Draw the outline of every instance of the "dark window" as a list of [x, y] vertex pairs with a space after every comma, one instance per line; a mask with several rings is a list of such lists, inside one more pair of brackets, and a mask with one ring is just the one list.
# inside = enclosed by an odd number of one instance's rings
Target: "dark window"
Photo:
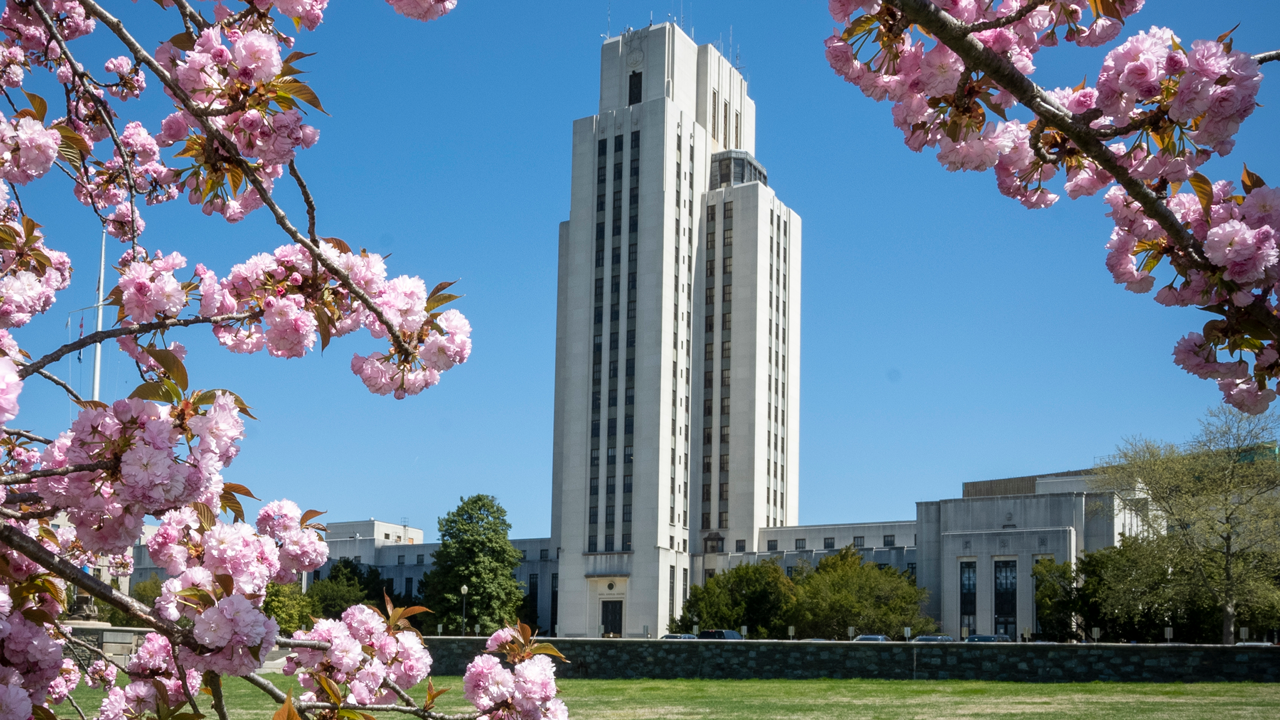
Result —
[[612, 465], [616, 464], [616, 448], [612, 447], [607, 448], [607, 464]]
[[729, 501], [729, 487], [728, 483], [720, 483], [719, 490], [719, 499], [722, 501]]
[[611, 534], [605, 536], [605, 541], [604, 552], [614, 552], [614, 536]]
[[597, 197], [597, 211], [602, 213], [605, 209], [605, 198], [604, 194], [599, 194]]
[[776, 552], [777, 550], [778, 541], [776, 539], [772, 539], [767, 541], [767, 551]]
[[630, 139], [630, 147], [634, 150], [639, 148], [640, 140], [640, 131], [632, 131]]
[[704, 374], [704, 388], [709, 389], [713, 387], [713, 372], [707, 370]]
[[630, 162], [630, 177], [634, 178], [638, 178], [639, 174], [639, 158], [632, 158]]
[[607, 153], [608, 144], [607, 139], [600, 139], [598, 142], [598, 156], [602, 157], [606, 155]]
[[976, 633], [976, 561], [962, 561], [960, 565], [960, 623], [963, 635]]
[[635, 363], [634, 359], [627, 359], [626, 364], [626, 377], [634, 377], [635, 373]]
[[594, 421], [592, 424], [592, 429], [591, 438], [598, 438], [599, 436], [600, 425], [599, 421]]
[[621, 153], [623, 146], [623, 135], [616, 135], [614, 139], [614, 153]]
[[623, 493], [632, 493], [632, 475], [624, 475], [623, 480]]
[[622, 522], [632, 522], [632, 504], [624, 504], [622, 514]]
[[591, 535], [588, 539], [588, 552], [594, 553], [598, 551], [597, 537], [595, 535]]
[[591, 451], [591, 466], [599, 466], [599, 449], [594, 447]]
[[624, 463], [632, 463], [633, 459], [633, 453], [632, 446], [625, 446], [624, 451]]
[[412, 597], [414, 588], [414, 578], [404, 578], [404, 595], [407, 597]]
[[[722, 529], [729, 527], [728, 518], [728, 511], [721, 511], [719, 514], [719, 523], [718, 527]], [[723, 543], [723, 540], [720, 540], [721, 544]], [[723, 552], [722, 548], [720, 551]]]
[[589, 524], [598, 524], [598, 507], [591, 507], [589, 510]]
[[725, 285], [723, 292], [723, 301], [727, 302], [731, 301], [732, 297], [732, 285]]
[[864, 536], [855, 536], [853, 539], [853, 548], [863, 548], [865, 544]]
[[835, 537], [827, 537], [823, 539], [823, 549], [835, 549]]
[[802, 538], [795, 539], [795, 550], [806, 550], [806, 539]]
[[[541, 549], [539, 559], [542, 560], [549, 560], [549, 549]], [[531, 577], [537, 577], [535, 575]]]
[[630, 272], [628, 275], [628, 289], [636, 289], [637, 272]]
[[627, 331], [627, 347], [630, 348], [635, 347], [636, 336], [636, 332], [633, 328]]
[[[634, 388], [626, 388], [625, 393], [625, 404], [629, 406], [634, 404]], [[628, 422], [628, 427], [630, 427], [630, 422]]]
[[735, 552], [745, 552], [745, 540], [741, 539], [735, 540]]
[[[625, 434], [632, 434], [634, 430], [634, 418], [629, 416], [625, 418]], [[633, 399], [632, 389], [628, 389], [627, 398], [629, 405]]]
[[621, 550], [624, 552], [628, 552], [632, 550], [631, 533], [623, 533], [621, 537]]
[[995, 584], [994, 607], [995, 633], [1007, 635], [1011, 638], [1017, 638], [1017, 579], [1016, 575], [1017, 565], [1016, 560], [994, 561]]
[[883, 547], [895, 547], [895, 535], [885, 535], [883, 538]]
[[705, 511], [702, 515], [701, 529], [710, 529], [710, 513]]
[[416, 565], [423, 565], [425, 560], [425, 554], [418, 554], [416, 557]]
[[[629, 78], [629, 96], [628, 105], [633, 105], [642, 101], [642, 72], [632, 72]], [[633, 147], [638, 146], [638, 132], [633, 132]]]

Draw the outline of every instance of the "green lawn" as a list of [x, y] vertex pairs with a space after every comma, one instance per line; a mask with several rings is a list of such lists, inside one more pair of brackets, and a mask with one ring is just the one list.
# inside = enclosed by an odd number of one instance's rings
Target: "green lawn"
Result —
[[[729, 720], [815, 720], [861, 718], [884, 720], [967, 718], [1036, 718], [1045, 720], [1114, 718], [1211, 719], [1280, 717], [1280, 685], [1250, 684], [1034, 684], [969, 681], [789, 680], [736, 681], [682, 680], [562, 680], [561, 695], [573, 718], [610, 720], [662, 718]], [[225, 689], [233, 720], [268, 720], [275, 707], [261, 692], [238, 679], [229, 679]], [[440, 699], [440, 710], [458, 712], [470, 709], [461, 696], [461, 678], [438, 678], [436, 686], [455, 688]], [[102, 693], [83, 689], [75, 694], [87, 714], [94, 715]], [[273, 675], [267, 677], [283, 689], [297, 687], [291, 678]], [[57, 707], [59, 717], [74, 717], [70, 706]], [[426, 691], [421, 685], [412, 692], [419, 699]]]

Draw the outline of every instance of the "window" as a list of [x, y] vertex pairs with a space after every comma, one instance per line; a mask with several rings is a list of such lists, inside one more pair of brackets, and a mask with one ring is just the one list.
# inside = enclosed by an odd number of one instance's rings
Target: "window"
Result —
[[623, 504], [622, 522], [632, 522], [632, 504]]
[[710, 456], [703, 457], [703, 472], [708, 473], [712, 470], [711, 465], [712, 461]]
[[598, 157], [604, 157], [607, 153], [608, 143], [607, 139], [602, 138], [598, 142]]
[[[594, 447], [591, 451], [591, 466], [599, 466], [599, 449]], [[598, 399], [596, 405], [598, 406]]]
[[639, 158], [632, 158], [630, 162], [630, 178], [638, 178], [639, 174]]
[[709, 398], [704, 399], [704, 416], [708, 417], [712, 416], [713, 400]]
[[626, 388], [625, 393], [625, 404], [629, 406], [634, 404], [634, 388]]
[[724, 397], [726, 398], [721, 398], [721, 415], [728, 415], [730, 412], [730, 398]]
[[723, 270], [724, 274], [728, 275], [732, 273], [733, 269], [733, 257], [726, 257], [723, 261]]
[[406, 597], [412, 597], [413, 593], [414, 579], [412, 578], [404, 578], [404, 593]]
[[712, 515], [708, 512], [704, 512], [702, 515], [701, 529], [710, 529], [710, 517]]
[[707, 315], [705, 319], [705, 332], [709, 333], [714, 331], [714, 315]]
[[521, 550], [522, 557], [522, 561], [526, 561], [527, 559], [527, 550]]
[[714, 260], [706, 260], [706, 277], [714, 277], [715, 271], [715, 264]]
[[740, 553], [746, 551], [746, 544], [744, 539], [739, 539], [735, 541], [735, 551]]
[[729, 471], [729, 454], [721, 454], [720, 457], [719, 469], [722, 471]]
[[633, 459], [633, 453], [632, 446], [628, 445], [624, 449], [624, 464], [628, 464], [632, 463]]
[[628, 552], [632, 550], [631, 533], [623, 533], [621, 537], [621, 551]]
[[728, 444], [730, 436], [730, 430], [729, 426], [721, 426], [720, 441], [722, 445]]
[[[732, 247], [733, 241], [733, 232], [732, 228], [727, 227], [724, 231], [724, 236], [723, 243], [726, 248]], [[727, 269], [726, 272], [730, 272]]]
[[797, 538], [795, 541], [795, 550], [806, 550], [806, 539], [802, 538]]
[[731, 301], [732, 297], [732, 285], [725, 285], [723, 291], [723, 301], [727, 302]]
[[398, 555], [397, 558], [397, 565], [404, 565], [405, 563], [405, 556], [403, 555]]
[[597, 536], [591, 535], [588, 539], [588, 552], [594, 553], [598, 551], [598, 541]]
[[624, 475], [623, 480], [623, 493], [632, 493], [632, 475]]
[[416, 557], [416, 565], [425, 565], [425, 554], [418, 554]]
[[589, 510], [589, 524], [598, 524], [598, 507], [593, 506]]
[[[595, 282], [595, 297], [596, 301], [603, 301], [603, 278], [598, 278]], [[596, 345], [599, 346], [599, 337], [598, 335]]]
[[891, 547], [895, 546], [895, 535], [885, 535], [883, 538], [883, 547]]
[[729, 501], [729, 487], [728, 483], [720, 483], [719, 488], [719, 499], [722, 501]]
[[709, 389], [713, 387], [713, 372], [707, 370], [704, 374], [704, 388]]
[[627, 334], [626, 346], [629, 348], [635, 347], [636, 337], [636, 332], [634, 329], [628, 329]]
[[731, 354], [731, 341], [723, 341], [722, 343], [721, 354], [722, 358], [726, 359], [730, 358]]
[[770, 552], [776, 552], [777, 550], [778, 541], [775, 539], [771, 539], [767, 541], [767, 550]]
[[[704, 484], [702, 491], [702, 502], [710, 502], [711, 498], [711, 484]], [[709, 465], [709, 459], [704, 459], [704, 462]]]
[[976, 633], [976, 561], [961, 561], [960, 566], [960, 623], [963, 637]]
[[730, 369], [722, 369], [721, 374], [721, 385], [724, 387], [729, 387], [731, 379], [731, 373]]
[[914, 580], [916, 576], [916, 569], [917, 565], [913, 562], [914, 563], [907, 563], [907, 574]]
[[835, 549], [835, 537], [827, 537], [823, 539], [823, 549]]
[[363, 561], [360, 555], [357, 555], [353, 557], [353, 562], [357, 564], [359, 564]]
[[[633, 105], [641, 102], [642, 92], [642, 72], [632, 72], [629, 77], [629, 94], [628, 105]], [[638, 147], [638, 132], [632, 132], [633, 143], [632, 147]]]
[[723, 529], [724, 528], [728, 528], [729, 524], [728, 519], [728, 511], [721, 511], [719, 514], [719, 522], [718, 527]]
[[636, 280], [637, 274], [634, 272], [630, 272], [628, 275], [628, 289], [632, 290], [636, 288]]
[[634, 377], [635, 373], [635, 359], [627, 359], [626, 364], [626, 377]]
[[605, 535], [605, 539], [604, 552], [614, 552], [614, 544], [615, 540], [613, 534]]
[[1003, 560], [994, 562], [995, 587], [994, 602], [994, 615], [995, 633], [1007, 635], [1011, 638], [1016, 638], [1018, 633], [1017, 622], [1017, 560]]
[[722, 316], [722, 331], [729, 331], [731, 328], [731, 313], [724, 313]]
[[[640, 140], [640, 135], [639, 131], [632, 131], [630, 138], [630, 149], [635, 150], [639, 148]], [[641, 73], [634, 73], [638, 77]]]
[[707, 343], [705, 346], [705, 351], [704, 360], [714, 360], [714, 343]]
[[718, 127], [718, 123], [717, 110], [719, 105], [718, 98], [718, 92], [714, 90], [713, 91], [711, 106], [710, 111], [712, 123], [711, 132], [712, 140], [717, 139]]
[[714, 303], [714, 288], [708, 287], [705, 292], [706, 298], [705, 300], [706, 304], [711, 305]]
[[863, 536], [855, 536], [853, 539], [853, 547], [859, 549], [864, 547], [865, 541]]
[[621, 153], [623, 146], [623, 135], [616, 135], [614, 138], [614, 153]]

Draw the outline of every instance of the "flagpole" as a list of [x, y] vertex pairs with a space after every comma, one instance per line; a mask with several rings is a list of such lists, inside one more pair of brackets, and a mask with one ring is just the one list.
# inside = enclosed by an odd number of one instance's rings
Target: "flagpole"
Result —
[[[96, 331], [102, 331], [103, 327], [105, 267], [106, 229], [104, 225], [102, 235], [100, 257], [100, 269], [97, 287], [96, 320]], [[95, 345], [93, 373], [92, 399], [98, 402], [100, 394], [100, 385], [101, 363], [103, 349], [101, 341]]]

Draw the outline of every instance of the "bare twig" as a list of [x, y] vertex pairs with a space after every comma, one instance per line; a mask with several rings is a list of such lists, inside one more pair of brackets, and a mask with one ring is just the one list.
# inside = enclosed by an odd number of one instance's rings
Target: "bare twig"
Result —
[[36, 442], [47, 444], [52, 444], [54, 440], [23, 430], [10, 428], [4, 428], [4, 432], [8, 435], [19, 437]]
[[968, 33], [977, 33], [1009, 26], [1020, 21], [1042, 6], [1048, 4], [1051, 0], [1031, 0], [1031, 2], [1007, 16], [968, 26]]
[[177, 327], [185, 327], [200, 324], [214, 324], [234, 322], [256, 317], [257, 312], [244, 312], [210, 317], [197, 317], [160, 320], [124, 327], [113, 328], [92, 333], [60, 347], [22, 367], [19, 371], [19, 378], [26, 378], [38, 370], [56, 361], [70, 353], [112, 338], [149, 332]]
[[[274, 217], [278, 226], [295, 242], [309, 251], [322, 266], [386, 328], [391, 341], [397, 352], [407, 359], [416, 357], [416, 353], [401, 336], [397, 328], [373, 300], [348, 274], [320, 252], [319, 245], [301, 234], [272, 196], [252, 166], [241, 156], [233, 142], [206, 118], [196, 115], [197, 120], [208, 138], [220, 144], [228, 158], [237, 165]], [[146, 51], [128, 31], [120, 20], [112, 15], [94, 0], [78, 0], [86, 12], [102, 23], [118, 37], [139, 62], [147, 66], [188, 112], [195, 112], [197, 106], [183, 87], [175, 81], [168, 71]]]
[[175, 0], [175, 5], [177, 6], [185, 21], [190, 21], [197, 29], [202, 31], [212, 26], [208, 21], [185, 0]]
[[312, 196], [307, 185], [296, 167], [295, 160], [290, 160], [288, 165], [290, 173], [298, 186], [307, 209], [308, 221], [308, 235], [311, 240], [318, 245], [319, 241], [316, 235], [316, 207]]
[[[44, 369], [37, 369], [35, 373], [48, 380], [61, 388], [76, 402], [83, 402], [83, 398], [67, 383]], [[17, 363], [21, 366], [24, 363]]]
[[301, 648], [323, 650], [327, 650], [331, 647], [330, 643], [325, 641], [306, 640], [278, 637], [276, 640], [276, 644], [281, 647], [290, 648]]
[[68, 694], [67, 699], [80, 718], [80, 720], [87, 720], [85, 714], [76, 701], [74, 697], [70, 694]]
[[0, 485], [13, 485], [26, 484], [37, 478], [43, 477], [62, 476], [80, 472], [86, 472], [111, 469], [119, 466], [119, 459], [104, 460], [59, 468], [43, 469], [8, 475], [0, 476]]
[[1253, 56], [1253, 60], [1259, 64], [1280, 60], [1280, 50], [1276, 50], [1259, 54]]
[[89, 651], [101, 657], [104, 661], [114, 666], [121, 672], [127, 672], [125, 667], [121, 665], [117, 662], [101, 649], [75, 637], [68, 631], [63, 629], [59, 625], [59, 629], [65, 639], [72, 644]]

